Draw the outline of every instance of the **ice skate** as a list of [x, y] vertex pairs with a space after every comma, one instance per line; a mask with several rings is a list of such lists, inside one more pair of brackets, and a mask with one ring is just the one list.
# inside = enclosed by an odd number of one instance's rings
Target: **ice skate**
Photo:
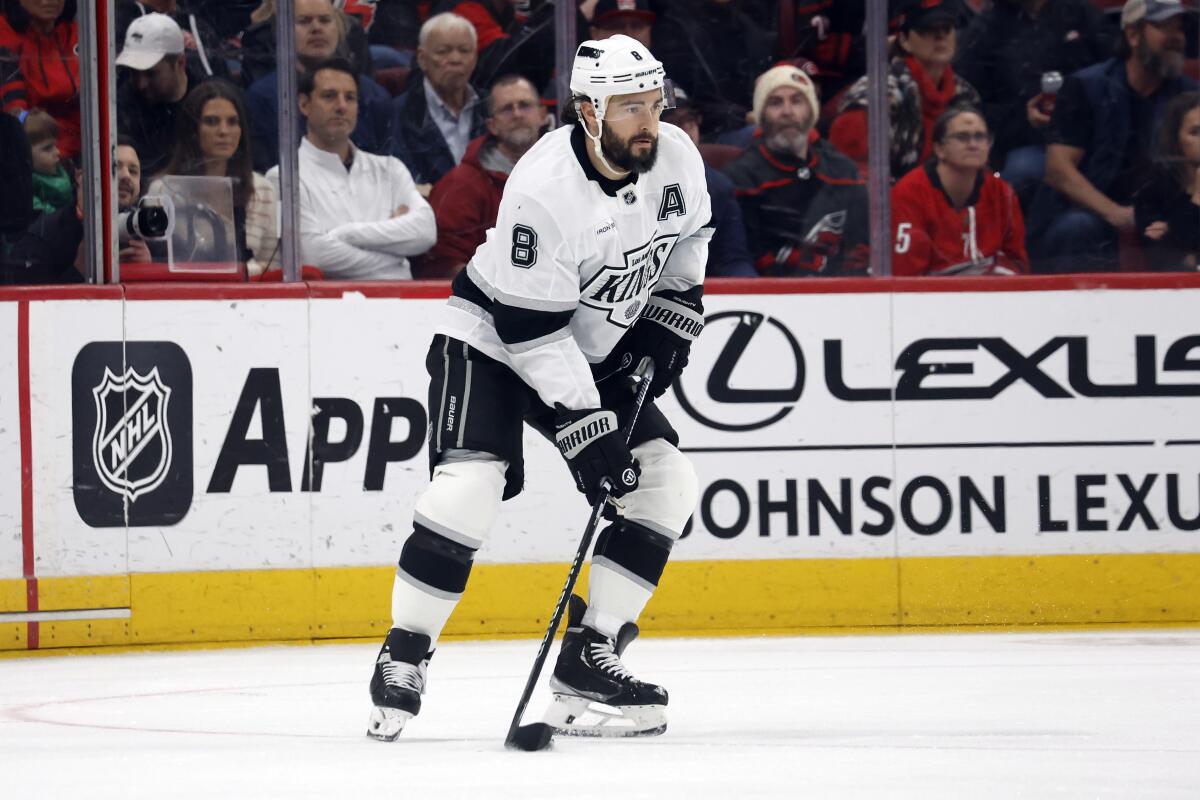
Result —
[[408, 720], [419, 713], [425, 686], [431, 641], [429, 636], [394, 628], [389, 632], [377, 660], [370, 686], [371, 699], [375, 706], [370, 716], [367, 733], [369, 737], [384, 741], [393, 741], [397, 739]]
[[637, 680], [621, 662], [621, 655], [629, 643], [637, 636], [638, 628], [631, 622], [623, 626], [616, 640], [581, 624], [586, 605], [578, 596], [571, 596], [568, 614], [568, 625], [550, 685], [555, 696], [544, 720], [560, 734], [571, 736], [623, 737], [659, 735], [666, 730], [665, 706], [669, 700], [663, 687]]

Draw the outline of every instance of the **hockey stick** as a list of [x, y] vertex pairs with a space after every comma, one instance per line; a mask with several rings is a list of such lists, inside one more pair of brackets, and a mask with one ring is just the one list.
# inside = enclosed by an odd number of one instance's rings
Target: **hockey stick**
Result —
[[[543, 750], [550, 744], [554, 731], [553, 727], [542, 721], [521, 726], [520, 722], [542, 670], [550, 648], [581, 570], [582, 562], [589, 552], [595, 533], [609, 499], [610, 484], [606, 479], [601, 485], [600, 495], [595, 503], [573, 562], [568, 573], [566, 582], [559, 597], [509, 728], [505, 743], [506, 748], [528, 751]], [[644, 403], [654, 374], [654, 362], [645, 356], [632, 376], [636, 390], [635, 403], [621, 433], [628, 443]]]

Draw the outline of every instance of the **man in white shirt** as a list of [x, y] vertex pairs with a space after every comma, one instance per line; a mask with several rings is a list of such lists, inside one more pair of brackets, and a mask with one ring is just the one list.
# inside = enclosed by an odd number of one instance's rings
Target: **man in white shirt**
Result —
[[[437, 240], [434, 212], [417, 191], [409, 170], [395, 157], [374, 155], [355, 148], [349, 137], [357, 123], [358, 85], [350, 63], [334, 58], [301, 76], [298, 90], [299, 108], [307, 123], [307, 132], [301, 143], [299, 157], [299, 205], [300, 255], [303, 264], [318, 267], [329, 280], [385, 280], [412, 279], [408, 258], [428, 251]], [[277, 182], [278, 167], [268, 174]]]

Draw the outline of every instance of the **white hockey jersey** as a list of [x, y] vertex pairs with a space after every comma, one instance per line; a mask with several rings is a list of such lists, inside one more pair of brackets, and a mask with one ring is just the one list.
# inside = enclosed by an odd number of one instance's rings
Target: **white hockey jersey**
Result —
[[584, 132], [577, 125], [561, 128], [543, 137], [519, 162], [506, 182], [496, 224], [463, 272], [456, 279], [446, 315], [436, 331], [460, 339], [511, 367], [551, 408], [558, 402], [570, 409], [596, 408], [600, 401], [589, 365], [601, 362], [638, 318], [652, 292], [689, 290], [702, 284], [711, 234], [709, 200], [701, 155], [686, 134], [676, 126], [660, 124], [657, 161], [650, 171], [615, 182], [602, 177], [586, 156]]

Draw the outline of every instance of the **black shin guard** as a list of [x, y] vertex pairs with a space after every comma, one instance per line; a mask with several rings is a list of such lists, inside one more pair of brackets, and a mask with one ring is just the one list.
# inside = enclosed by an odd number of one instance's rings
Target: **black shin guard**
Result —
[[593, 561], [611, 564], [647, 584], [649, 588], [656, 587], [666, 566], [673, 544], [673, 540], [634, 522], [626, 520], [618, 520], [604, 529], [598, 537], [593, 554]]
[[427, 586], [444, 593], [458, 595], [464, 591], [472, 566], [476, 550], [447, 538], [416, 522], [413, 533], [405, 542], [399, 561], [399, 569], [412, 578]]

